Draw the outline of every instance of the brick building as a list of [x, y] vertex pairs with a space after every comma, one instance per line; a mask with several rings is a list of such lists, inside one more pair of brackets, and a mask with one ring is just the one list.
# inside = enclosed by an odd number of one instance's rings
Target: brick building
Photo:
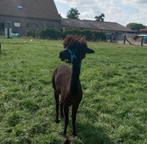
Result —
[[120, 33], [126, 33], [131, 31], [131, 30], [117, 23], [113, 22], [99, 22], [87, 20], [83, 20], [65, 19], [61, 18], [61, 17], [58, 13], [57, 9], [55, 5], [54, 0], [0, 0], [0, 35], [4, 35], [4, 34], [8, 33], [8, 27], [11, 34], [12, 33], [17, 33], [23, 36], [28, 34], [28, 32], [41, 30], [48, 27], [53, 27], [65, 29], [70, 29], [74, 28], [81, 29], [86, 29], [94, 31], [106, 32], [113, 33], [111, 32]]
[[15, 33], [19, 33], [21, 35], [28, 35], [26, 34], [30, 31], [42, 29], [48, 27], [59, 27], [61, 18], [56, 8], [55, 4], [53, 0], [0, 0], [0, 34], [4, 34], [7, 28], [10, 28], [11, 32]]

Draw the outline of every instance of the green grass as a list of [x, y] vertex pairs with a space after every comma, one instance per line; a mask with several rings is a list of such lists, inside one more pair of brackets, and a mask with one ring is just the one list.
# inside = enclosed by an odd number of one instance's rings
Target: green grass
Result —
[[[120, 45], [105, 43], [89, 42], [89, 46], [95, 50], [95, 54], [88, 55], [82, 65], [81, 76], [80, 76], [84, 93], [84, 95], [78, 111], [77, 117], [78, 137], [73, 140], [74, 144], [147, 144], [147, 48]], [[55, 124], [55, 105], [51, 80], [54, 69], [61, 63], [58, 57], [59, 52], [63, 49], [62, 41], [33, 40], [25, 39], [13, 39], [9, 40], [5, 39], [1, 39], [2, 45], [2, 53], [0, 56], [0, 144], [61, 144], [65, 141], [64, 137], [59, 133], [63, 131], [64, 124], [62, 120], [60, 124]], [[71, 120], [68, 129], [68, 134], [72, 133]]]

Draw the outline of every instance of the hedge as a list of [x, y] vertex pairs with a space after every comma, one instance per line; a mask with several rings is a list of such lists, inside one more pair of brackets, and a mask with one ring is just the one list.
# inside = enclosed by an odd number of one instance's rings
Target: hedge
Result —
[[[45, 29], [37, 33], [36, 32], [37, 37], [39, 36], [40, 38], [45, 39], [63, 39], [66, 35], [71, 34], [76, 35], [85, 36], [87, 40], [92, 40], [96, 41], [99, 40], [103, 41], [106, 40], [106, 34], [102, 32], [95, 32], [87, 30], [72, 29], [70, 30], [66, 29], [68, 30], [63, 31], [59, 29], [52, 28], [49, 28]], [[30, 35], [31, 33], [34, 38], [35, 36], [33, 35], [35, 34], [30, 32]]]
[[60, 30], [56, 29], [46, 28], [48, 29], [45, 29], [40, 32], [39, 33], [40, 38], [47, 39], [61, 39], [62, 37], [62, 32]]

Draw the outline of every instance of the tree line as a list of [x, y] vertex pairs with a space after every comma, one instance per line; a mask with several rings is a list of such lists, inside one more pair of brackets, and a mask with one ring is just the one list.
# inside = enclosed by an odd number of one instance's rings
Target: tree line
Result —
[[[89, 40], [106, 40], [106, 34], [101, 32], [93, 32], [89, 30], [73, 29], [67, 29], [64, 31], [58, 29], [52, 28], [46, 28], [46, 29], [39, 31], [32, 31], [28, 32], [27, 36], [28, 35], [29, 36], [43, 38], [56, 39], [60, 39], [64, 37], [65, 35], [70, 34], [82, 35], [86, 37]], [[67, 18], [72, 19], [79, 19], [80, 13], [77, 8], [71, 8], [67, 13]], [[140, 31], [138, 30], [143, 29], [147, 28], [147, 26], [143, 25], [144, 24], [134, 23], [128, 23], [130, 24], [125, 25], [129, 28], [133, 30]], [[105, 14], [103, 13], [100, 14], [95, 16], [95, 21], [100, 22], [104, 22]]]
[[[74, 19], [79, 19], [80, 13], [77, 8], [71, 8], [67, 13], [67, 18]], [[96, 21], [100, 21], [103, 22], [105, 17], [105, 15], [106, 14], [102, 13], [98, 15], [97, 15], [94, 17]]]
[[[67, 13], [67, 18], [74, 19], [79, 19], [80, 13], [77, 8], [71, 8]], [[138, 30], [147, 28], [147, 26], [143, 25], [144, 24], [134, 23], [129, 23], [125, 26], [133, 30], [140, 31]], [[104, 12], [103, 14], [102, 12], [101, 14], [97, 15], [94, 17], [96, 21], [100, 22], [104, 22], [105, 16]]]

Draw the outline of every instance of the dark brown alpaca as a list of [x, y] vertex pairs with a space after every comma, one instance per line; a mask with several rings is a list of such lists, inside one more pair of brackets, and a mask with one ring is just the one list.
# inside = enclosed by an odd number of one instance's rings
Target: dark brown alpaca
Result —
[[[86, 54], [88, 53], [92, 53], [95, 52], [91, 49], [87, 47], [87, 44], [85, 38], [71, 35], [70, 36], [66, 36], [66, 37], [64, 40], [64, 46], [65, 50], [61, 52], [59, 56], [62, 61], [65, 61], [72, 64], [72, 66], [65, 64], [60, 65], [55, 71], [53, 75], [53, 84], [54, 92], [56, 103], [56, 121], [58, 124], [59, 120], [59, 100], [60, 102], [60, 110], [62, 118], [64, 115], [64, 123], [65, 121], [64, 129], [64, 133], [62, 134], [66, 135], [67, 127], [69, 120], [69, 107], [72, 106], [72, 121], [73, 131], [73, 135], [76, 135], [76, 128], [75, 124], [76, 120], [76, 115], [80, 102], [82, 98], [82, 90], [80, 80], [79, 78], [80, 74], [81, 63], [82, 59], [84, 59]], [[59, 95], [61, 95], [60, 100], [59, 99]]]

